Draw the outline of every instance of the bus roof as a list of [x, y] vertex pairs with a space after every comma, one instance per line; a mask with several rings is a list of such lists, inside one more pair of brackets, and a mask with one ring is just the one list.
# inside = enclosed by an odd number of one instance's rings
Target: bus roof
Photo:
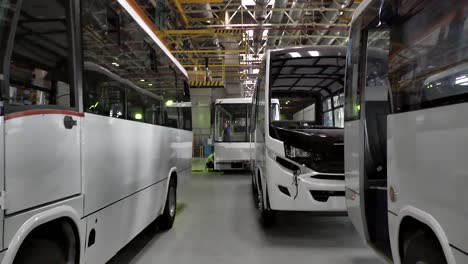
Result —
[[215, 104], [251, 104], [252, 102], [252, 98], [224, 98], [222, 99], [217, 99], [215, 102]]

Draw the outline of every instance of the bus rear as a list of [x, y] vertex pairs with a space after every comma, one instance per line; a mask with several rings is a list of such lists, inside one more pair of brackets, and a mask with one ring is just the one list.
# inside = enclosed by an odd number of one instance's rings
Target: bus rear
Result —
[[250, 147], [248, 131], [248, 127], [250, 122], [251, 98], [228, 98], [224, 99], [217, 99], [215, 103], [214, 145], [214, 170], [241, 170], [249, 168], [250, 152]]

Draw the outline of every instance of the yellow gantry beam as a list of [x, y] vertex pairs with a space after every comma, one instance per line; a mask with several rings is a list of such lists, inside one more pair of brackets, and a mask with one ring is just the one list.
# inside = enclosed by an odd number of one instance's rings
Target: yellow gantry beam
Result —
[[185, 11], [182, 5], [181, 6], [181, 1], [177, 0], [173, 0], [171, 1], [175, 4], [174, 5], [178, 11], [181, 17], [182, 21], [185, 26], [188, 25], [188, 19], [186, 15]]

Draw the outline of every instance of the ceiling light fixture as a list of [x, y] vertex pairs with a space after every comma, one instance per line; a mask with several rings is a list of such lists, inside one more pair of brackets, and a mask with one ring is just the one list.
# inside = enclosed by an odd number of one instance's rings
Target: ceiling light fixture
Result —
[[290, 52], [289, 55], [294, 58], [302, 57], [301, 56], [301, 54], [297, 52]]
[[316, 57], [317, 57], [321, 54], [317, 51], [309, 51], [307, 52], [311, 55], [309, 56]]
[[186, 70], [161, 41], [156, 35], [152, 28], [151, 30], [150, 25], [145, 22], [143, 18], [138, 13], [127, 0], [117, 0], [122, 7], [128, 12], [137, 23], [151, 38], [170, 59], [188, 79], [188, 74]]

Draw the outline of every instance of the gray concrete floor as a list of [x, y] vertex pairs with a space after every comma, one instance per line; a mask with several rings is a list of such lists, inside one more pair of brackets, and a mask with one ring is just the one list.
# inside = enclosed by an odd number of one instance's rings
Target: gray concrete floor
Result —
[[322, 217], [296, 213], [283, 213], [278, 216], [277, 226], [267, 230], [262, 229], [258, 222], [251, 194], [250, 177], [247, 173], [241, 174], [231, 174], [194, 172], [190, 187], [179, 195], [179, 205], [177, 218], [173, 229], [165, 232], [158, 231], [156, 225], [151, 225], [139, 235], [115, 256], [108, 264], [121, 264], [125, 263], [142, 264], [152, 263], [175, 264], [274, 264], [380, 264], [372, 251], [365, 247], [358, 237], [347, 217]]

